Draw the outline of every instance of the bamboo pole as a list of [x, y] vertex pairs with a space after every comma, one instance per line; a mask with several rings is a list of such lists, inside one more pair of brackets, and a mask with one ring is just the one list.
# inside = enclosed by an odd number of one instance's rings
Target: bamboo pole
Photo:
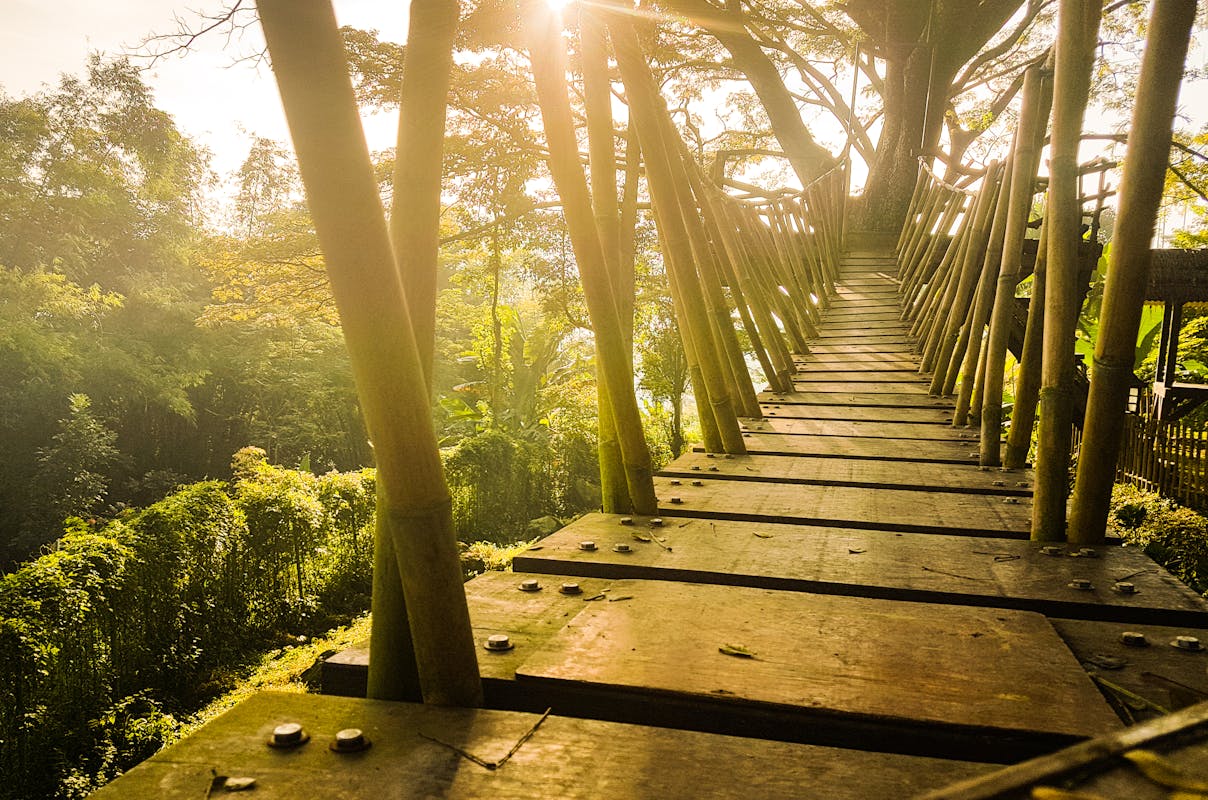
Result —
[[[409, 7], [410, 27], [415, 45], [407, 48], [400, 97], [400, 113], [393, 184], [408, 190], [393, 192], [389, 227], [395, 260], [401, 279], [430, 402], [432, 396], [442, 159], [432, 155], [443, 153], [445, 121], [452, 57], [452, 46], [459, 15], [457, 0], [418, 0]], [[371, 638], [367, 696], [378, 699], [420, 701], [422, 694], [400, 573], [391, 537], [382, 525], [375, 525]]]
[[394, 544], [424, 701], [439, 704], [471, 706], [481, 704], [482, 692], [451, 516], [451, 505], [431, 420], [424, 371], [351, 87], [342, 42], [329, 1], [260, 0], [258, 10], [298, 160], [310, 210], [316, 226], [377, 463], [379, 523]]
[[[618, 312], [631, 369], [634, 278], [630, 261], [627, 272], [621, 258], [620, 223], [616, 189], [616, 164], [605, 31], [602, 22], [593, 10], [584, 7], [580, 11], [580, 31], [585, 113], [587, 124], [592, 204], [614, 302]], [[624, 471], [621, 449], [607, 384], [597, 368], [598, 448], [602, 508], [605, 513], [627, 513], [632, 506]]]
[[1051, 93], [1046, 87], [1047, 80], [1040, 65], [1034, 65], [1025, 72], [1020, 120], [1016, 130], [1016, 147], [1011, 166], [1012, 173], [998, 281], [990, 322], [981, 421], [979, 462], [981, 466], [997, 466], [1001, 465], [1002, 403], [1004, 375], [1010, 326], [1013, 317], [1016, 289], [1021, 279], [1023, 248], [1049, 112]]
[[961, 368], [962, 379], [953, 422], [954, 427], [968, 424], [974, 388], [981, 379], [982, 374], [978, 369], [983, 348], [984, 330], [990, 315], [996, 283], [1008, 208], [1007, 198], [1011, 188], [1011, 172], [1009, 167], [1014, 157], [1014, 143], [1004, 169], [995, 204], [995, 209], [986, 251], [983, 255], [982, 271], [969, 321], [969, 337]]
[[616, 426], [630, 498], [635, 513], [652, 514], [658, 511], [653, 484], [652, 467], [634, 391], [630, 358], [599, 235], [594, 222], [592, 203], [580, 162], [565, 78], [566, 51], [557, 16], [544, 2], [529, 2], [524, 9], [525, 24], [538, 99], [547, 139], [549, 168], [562, 203], [567, 226], [580, 274], [595, 336], [597, 365], [603, 375]]
[[1030, 449], [1039, 396], [1041, 370], [1043, 325], [1046, 288], [1048, 221], [1047, 216], [1041, 227], [1033, 276], [1032, 291], [1019, 367], [1016, 378], [1015, 399], [1003, 462], [1008, 469], [1016, 469], [1025, 466]]
[[1078, 151], [1102, 6], [1101, 0], [1060, 0], [1055, 58], [1053, 121], [1050, 150], [1050, 176], [1047, 208], [1050, 226], [1046, 284], [1040, 414], [1031, 539], [1043, 541], [1061, 541], [1066, 539], [1066, 504], [1068, 491], [1074, 372], [1073, 347], [1080, 295], [1077, 280], [1081, 214], [1078, 192]]
[[711, 335], [710, 316], [688, 254], [691, 244], [684, 220], [685, 205], [670, 162], [677, 155], [669, 149], [660, 126], [660, 114], [666, 112], [630, 21], [609, 11], [607, 18], [619, 69], [625, 82], [631, 117], [646, 157], [647, 178], [672, 274], [672, 285], [690, 327], [680, 329], [684, 338], [693, 337], [698, 364], [725, 453], [746, 453], [745, 444], [726, 382], [720, 351]]
[[1196, 0], [1172, 0], [1153, 4], [1131, 124], [1119, 200], [1119, 210], [1109, 263], [1083, 437], [1071, 510], [1069, 540], [1083, 545], [1103, 542], [1120, 439], [1121, 420], [1126, 404], [1151, 257], [1150, 247], [1169, 157], [1171, 128], [1196, 7]]

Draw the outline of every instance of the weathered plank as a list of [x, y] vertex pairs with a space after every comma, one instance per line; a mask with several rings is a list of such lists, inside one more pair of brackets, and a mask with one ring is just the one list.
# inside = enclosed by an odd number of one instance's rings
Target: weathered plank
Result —
[[864, 437], [800, 436], [782, 436], [774, 434], [743, 433], [748, 452], [755, 454], [869, 459], [902, 462], [929, 462], [959, 464], [975, 464], [979, 459], [973, 444], [937, 441], [880, 439]]
[[848, 486], [801, 486], [767, 482], [742, 482], [704, 478], [688, 481], [656, 476], [655, 483], [661, 513], [718, 519], [782, 522], [809, 525], [832, 525], [855, 528], [910, 532], [1027, 538], [1031, 525], [1031, 498], [990, 496], [901, 489], [878, 489]]
[[816, 458], [797, 456], [755, 455], [719, 455], [691, 452], [679, 457], [658, 472], [662, 476], [684, 479], [719, 479], [774, 482], [802, 485], [835, 485], [913, 489], [1008, 496], [1024, 496], [1032, 494], [1033, 477], [1031, 470], [984, 471], [972, 465], [913, 462], [907, 469], [897, 462], [849, 458]]
[[[509, 711], [465, 709], [267, 691], [254, 696], [94, 794], [97, 799], [196, 800], [207, 795], [216, 775], [255, 777], [254, 797], [281, 800], [324, 797], [336, 800], [382, 796], [523, 799], [551, 796], [552, 786], [561, 798], [699, 798], [703, 787], [718, 795], [796, 798], [807, 783], [831, 797], [853, 800], [935, 788], [947, 781], [988, 772], [990, 767], [971, 763], [835, 749], [579, 719]], [[266, 747], [274, 726], [286, 722], [299, 723], [311, 739], [294, 750]], [[362, 752], [335, 755], [327, 746], [338, 730], [350, 727], [361, 729], [371, 746]], [[453, 746], [493, 763], [520, 744], [503, 769], [486, 769], [456, 755]], [[213, 796], [227, 795], [220, 786]]]
[[[1129, 800], [1168, 800], [1175, 797], [1197, 798], [1202, 792], [1172, 792], [1171, 780], [1206, 782], [1203, 764], [1208, 763], [1208, 703], [1201, 703], [1169, 715], [992, 773], [981, 778], [968, 779], [925, 795], [918, 800], [1029, 800], [1036, 797]], [[1159, 757], [1166, 777], [1164, 781], [1152, 779], [1122, 756], [1133, 751], [1144, 751]], [[1053, 790], [1048, 793], [1033, 793], [1038, 786]]]
[[809, 344], [809, 354], [855, 354], [864, 353], [877, 354], [914, 353], [913, 345], [904, 342], [880, 343], [859, 342], [861, 343], [825, 342], [816, 340]]
[[[1203, 701], [1208, 701], [1208, 614], [1195, 616], [1178, 612], [1152, 616], [1141, 621], [1158, 624], [1131, 624], [1112, 621], [1052, 620], [1055, 629], [1099, 685], [1101, 690], [1124, 720], [1130, 724]], [[1141, 601], [1141, 593], [1164, 592], [1167, 581], [1190, 595], [1202, 606], [1204, 602], [1154, 564], [1145, 572], [1128, 578], [1139, 587], [1139, 594], [1126, 596]], [[1201, 643], [1199, 650], [1183, 650], [1171, 645], [1181, 636], [1192, 636]], [[1112, 577], [1127, 575], [1131, 572], [1122, 569], [1104, 576], [1099, 594], [1121, 596], [1108, 590]], [[1123, 634], [1144, 636], [1145, 646], [1124, 645]]]
[[[594, 602], [520, 667], [518, 682], [568, 691], [623, 692], [652, 699], [672, 695], [719, 707], [754, 704], [795, 713], [803, 726], [822, 730], [849, 720], [899, 733], [903, 738], [883, 740], [887, 746], [912, 746], [934, 732], [955, 732], [964, 738], [1000, 738], [998, 754], [1116, 730], [1119, 722], [1042, 616], [1024, 612], [653, 581], [615, 581], [612, 597], [629, 596], [627, 602]], [[743, 647], [755, 656], [741, 659], [718, 651], [727, 645]]]
[[813, 380], [806, 374], [793, 377], [794, 391], [821, 393], [847, 393], [855, 391], [874, 394], [914, 394], [926, 396], [930, 393], [928, 385], [921, 380], [897, 381], [886, 381], [879, 383], [861, 383], [857, 386], [848, 381], [835, 381]]
[[906, 336], [909, 332], [909, 327], [899, 320], [893, 319], [862, 320], [857, 319], [829, 320], [824, 321], [824, 334], [829, 333], [848, 335], [855, 333], [871, 336], [880, 336], [892, 334]]
[[[795, 364], [799, 370], [819, 371], [823, 370], [844, 374], [841, 379], [857, 379], [857, 376], [848, 374], [866, 372], [893, 372], [906, 373], [905, 377], [918, 377], [922, 375], [917, 362], [907, 358], [896, 360], [874, 362], [862, 361], [828, 360], [807, 355], [794, 358]], [[825, 354], [833, 358], [833, 354]]]
[[[808, 353], [794, 354], [794, 361], [801, 364], [824, 363], [831, 364], [833, 369], [849, 368], [857, 369], [906, 368], [917, 369], [919, 362], [917, 356], [912, 352], [885, 353], [881, 352], [828, 352], [812, 350]], [[875, 366], [883, 363], [886, 367]]]
[[[515, 570], [612, 579], [634, 578], [716, 584], [1035, 611], [1053, 617], [1106, 621], [1083, 625], [1054, 622], [1058, 632], [1083, 661], [1098, 652], [1120, 656], [1119, 633], [1131, 626], [1148, 631], [1152, 647], [1137, 651], [1130, 690], [1144, 693], [1142, 672], [1147, 670], [1193, 686], [1203, 685], [1206, 657], [1168, 647], [1174, 637], [1208, 625], [1208, 604], [1133, 547], [1099, 547], [1095, 558], [1045, 554], [1041, 544], [1021, 540], [941, 535], [916, 535], [828, 526], [805, 527], [776, 523], [664, 517], [662, 527], [651, 528], [647, 517], [630, 518], [632, 525], [621, 524], [622, 516], [598, 514], [588, 514], [541, 542], [541, 549], [517, 555]], [[1126, 575], [1139, 591], [1124, 595], [1109, 588]], [[1095, 588], [1088, 591], [1070, 588], [1074, 579], [1089, 580]], [[1176, 622], [1189, 626], [1182, 629], [1148, 627]], [[630, 545], [630, 553], [617, 553], [611, 549], [618, 543]], [[633, 537], [658, 536], [665, 547]], [[581, 541], [594, 541], [596, 551], [580, 550]]]
[[784, 435], [799, 435], [864, 437], [894, 439], [916, 439], [950, 441], [972, 441], [976, 447], [977, 433], [953, 428], [949, 426], [922, 423], [898, 422], [877, 422], [796, 419], [773, 416], [761, 420], [740, 419], [741, 430]]
[[776, 403], [790, 405], [828, 405], [845, 404], [851, 406], [910, 407], [928, 407], [950, 409], [956, 407], [953, 398], [932, 396], [915, 393], [886, 394], [849, 391], [845, 392], [836, 392], [797, 391], [790, 393], [761, 392], [758, 396], [759, 403]]
[[891, 408], [837, 405], [821, 406], [775, 404], [763, 403], [760, 408], [765, 418], [810, 419], [817, 420], [843, 420], [877, 422], [897, 422], [922, 423], [937, 425], [951, 425], [951, 412], [943, 409], [925, 408]]
[[827, 326], [850, 322], [901, 322], [900, 313], [892, 309], [880, 310], [870, 310], [864, 311], [848, 309], [832, 309], [822, 314], [821, 323]]
[[[852, 384], [872, 383], [876, 384], [906, 382], [921, 384], [922, 378], [916, 367], [911, 366], [901, 369], [884, 368], [878, 371], [862, 370], [834, 369], [831, 365], [824, 363], [812, 363], [808, 361], [797, 362], [798, 371], [792, 377], [796, 381], [833, 382], [844, 382]], [[858, 385], [852, 389], [861, 390]]]

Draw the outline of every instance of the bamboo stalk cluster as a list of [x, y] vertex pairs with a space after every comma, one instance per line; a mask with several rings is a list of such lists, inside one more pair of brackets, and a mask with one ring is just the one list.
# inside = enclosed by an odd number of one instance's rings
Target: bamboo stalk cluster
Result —
[[[975, 190], [939, 178], [923, 162], [897, 248], [903, 307], [921, 358], [919, 372], [932, 374], [931, 393], [956, 396], [953, 425], [979, 427], [981, 467], [1023, 468], [1039, 415], [1033, 531], [1035, 540], [1064, 540], [1073, 426], [1083, 427], [1077, 412], [1078, 379], [1074, 355], [1075, 328], [1097, 252], [1093, 240], [1106, 196], [1102, 173], [1117, 165], [1098, 159], [1080, 166], [1077, 157], [1099, 17], [1098, 3], [1063, 0], [1055, 57], [1025, 73], [1020, 119], [1006, 161], [988, 164]], [[1100, 417], [1082, 438], [1070, 538], [1083, 544], [1102, 541], [1147, 270], [1149, 247], [1170, 140], [1170, 128], [1195, 2], [1173, 2], [1154, 6], [1121, 194], [1120, 209], [1088, 402]], [[1030, 212], [1039, 190], [1048, 189], [1033, 268], [1025, 262]], [[1018, 363], [1009, 433], [1003, 441], [1004, 376], [1013, 337]], [[1048, 181], [1037, 178], [1051, 110], [1052, 122]], [[1019, 284], [1034, 274], [1025, 324], [1017, 297]], [[1088, 174], [1101, 176], [1094, 195], [1083, 188]], [[1087, 205], [1092, 204], [1089, 243], [1085, 241]]]

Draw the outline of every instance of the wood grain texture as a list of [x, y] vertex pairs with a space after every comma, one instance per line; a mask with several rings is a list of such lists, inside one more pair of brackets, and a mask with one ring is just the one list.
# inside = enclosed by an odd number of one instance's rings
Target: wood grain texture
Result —
[[[995, 538], [905, 534], [827, 526], [805, 526], [666, 516], [663, 527], [654, 530], [671, 549], [633, 539], [632, 533], [650, 534], [647, 518], [636, 518], [634, 526], [621, 525], [618, 515], [589, 514], [542, 542], [541, 550], [521, 553], [514, 564], [517, 570], [608, 578], [637, 578], [728, 585], [1036, 611], [1047, 616], [1105, 621], [1074, 630], [1071, 635], [1056, 621], [1057, 630], [1081, 658], [1096, 652], [1115, 652], [1121, 626], [1144, 626], [1177, 620], [1188, 626], [1181, 633], [1208, 626], [1208, 603], [1175, 580], [1142, 553], [1128, 547], [1100, 547], [1098, 558], [1043, 555], [1038, 543]], [[1196, 656], [1165, 646], [1136, 651], [1138, 657], [1154, 657], [1159, 664], [1184, 664], [1201, 672], [1199, 680], [1183, 672], [1167, 676], [1201, 685], [1207, 653]], [[1111, 591], [1110, 586], [1126, 575], [1140, 590], [1131, 596]], [[1176, 628], [1150, 635], [1153, 642], [1164, 645], [1174, 639]], [[1088, 591], [1070, 588], [1072, 579], [1089, 579], [1096, 588]], [[621, 555], [610, 550], [618, 541], [631, 544], [632, 552]], [[588, 553], [577, 548], [580, 541], [593, 540], [600, 549]]]
[[1031, 497], [988, 496], [915, 490], [833, 486], [802, 486], [765, 482], [745, 482], [710, 479], [672, 483], [675, 478], [655, 477], [655, 486], [661, 513], [710, 518], [781, 522], [810, 525], [820, 524], [905, 532], [1016, 537], [1027, 537], [1031, 522]]
[[892, 461], [972, 464], [978, 461], [977, 451], [968, 443], [936, 441], [880, 439], [868, 437], [820, 436], [803, 435], [797, 436], [757, 433], [743, 433], [748, 453], [758, 454], [812, 456], [843, 458], [855, 458]]
[[[249, 698], [190, 737], [160, 753], [92, 796], [102, 800], [126, 798], [201, 800], [217, 767], [223, 775], [256, 777], [251, 797], [276, 799], [397, 797], [402, 798], [498, 798], [502, 800], [531, 800], [536, 797], [583, 798], [697, 798], [704, 795], [796, 798], [805, 784], [841, 800], [886, 796], [906, 788], [912, 792], [936, 788], [944, 782], [990, 771], [985, 765], [789, 744], [564, 717], [550, 715], [501, 769], [489, 770], [469, 762], [427, 736], [494, 762], [502, 758], [539, 721], [539, 715], [509, 711], [463, 709], [283, 693], [263, 693]], [[264, 745], [276, 723], [299, 722], [312, 740], [295, 750], [275, 750]], [[368, 751], [336, 756], [326, 746], [336, 731], [351, 726], [362, 729], [372, 744]]]
[[912, 439], [977, 442], [976, 434], [966, 430], [956, 429], [950, 426], [907, 422], [882, 422], [819, 420], [784, 418], [773, 415], [761, 420], [744, 418], [739, 421], [741, 430], [769, 434], [862, 437], [905, 440]]
[[981, 469], [973, 465], [915, 462], [905, 469], [899, 463], [866, 459], [763, 455], [719, 456], [703, 453], [689, 452], [671, 462], [657, 474], [689, 481], [694, 479], [713, 480], [756, 481], [804, 485], [843, 485], [870, 488], [927, 489], [933, 491], [1009, 496], [1031, 495], [1033, 477], [1031, 469], [1005, 471]]
[[[992, 730], [1084, 737], [1115, 730], [1120, 724], [1042, 616], [1025, 612], [960, 607], [650, 581], [616, 581], [612, 591], [633, 596], [631, 601], [593, 604], [521, 666], [516, 679], [634, 689], [799, 709], [804, 718], [820, 714], [952, 726], [969, 731]], [[756, 654], [754, 658], [736, 658], [717, 651], [726, 644], [739, 645]]]
[[758, 396], [759, 403], [791, 405], [822, 405], [831, 406], [841, 404], [855, 407], [870, 406], [887, 408], [898, 407], [913, 407], [953, 409], [956, 405], [952, 397], [940, 397], [914, 393], [907, 394], [871, 393], [850, 390], [846, 392], [834, 392], [824, 393], [809, 391], [797, 391], [790, 393], [761, 392]]

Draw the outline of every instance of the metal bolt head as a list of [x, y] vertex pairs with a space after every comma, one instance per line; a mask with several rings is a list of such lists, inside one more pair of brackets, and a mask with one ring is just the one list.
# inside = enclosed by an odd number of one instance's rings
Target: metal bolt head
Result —
[[670, 479], [670, 485], [674, 486], [678, 486], [682, 483], [680, 480], [676, 479], [672, 479], [671, 481]]
[[1132, 631], [1123, 631], [1120, 637], [1121, 643], [1130, 647], [1147, 647], [1149, 643], [1144, 633]]
[[1068, 585], [1071, 588], [1082, 590], [1089, 590], [1093, 589], [1093, 583], [1087, 579], [1076, 578], [1070, 581]]
[[999, 487], [1004, 487], [1006, 484], [1006, 482], [1002, 480], [992, 480], [992, 486]]
[[1044, 555], [1054, 557], [1064, 555], [1064, 549], [1063, 547], [1052, 545], [1041, 547], [1040, 552]]
[[621, 525], [626, 526], [630, 526], [634, 525], [634, 519], [631, 517], [622, 517], [619, 521]]
[[290, 723], [278, 724], [273, 730], [272, 735], [268, 742], [269, 746], [283, 749], [297, 747], [308, 741], [310, 737], [299, 723]]
[[525, 592], [535, 592], [540, 591], [542, 587], [537, 579], [524, 579], [519, 585], [519, 590]]
[[710, 466], [709, 471], [713, 472], [717, 472], [719, 471], [719, 467], [715, 466]]
[[582, 590], [578, 583], [568, 582], [561, 584], [559, 592], [566, 595], [577, 595], [582, 593]]
[[650, 520], [649, 523], [651, 527], [659, 527], [663, 526], [664, 522], [662, 518], [655, 517]]
[[1133, 594], [1137, 592], [1137, 588], [1133, 582], [1119, 581], [1113, 584], [1114, 590], [1122, 594]]
[[631, 546], [627, 543], [618, 543], [612, 548], [614, 552], [621, 553], [628, 553], [632, 552]]
[[1094, 548], [1086, 547], [1079, 549], [1077, 556], [1084, 558], [1096, 558], [1100, 555]]
[[506, 651], [514, 648], [514, 644], [510, 641], [510, 637], [505, 634], [493, 634], [488, 637], [484, 643], [485, 649], [492, 651]]
[[[980, 457], [980, 452], [975, 451], [968, 454], [970, 458], [975, 458]], [[986, 471], [989, 471], [989, 468], [987, 466]]]
[[706, 458], [715, 458], [717, 454], [711, 453], [706, 453]]
[[683, 502], [682, 498], [677, 496], [669, 497], [669, 502], [672, 504], [682, 504]]
[[701, 470], [701, 466], [699, 465], [691, 465], [691, 470], [695, 471], [699, 471]]
[[337, 732], [329, 746], [332, 751], [339, 753], [355, 753], [368, 749], [371, 743], [361, 730], [356, 728], [349, 728]]
[[1029, 482], [1025, 481], [1020, 481], [1016, 483], [1016, 485], [1021, 488], [1026, 488], [1030, 486]]
[[1182, 635], [1177, 637], [1170, 644], [1180, 650], [1192, 652], [1198, 652], [1205, 648], [1198, 638], [1193, 636]]
[[704, 486], [703, 481], [699, 480], [693, 480], [691, 483], [692, 486]]
[[579, 549], [583, 551], [594, 551], [598, 548], [594, 541], [586, 540], [579, 543]]

